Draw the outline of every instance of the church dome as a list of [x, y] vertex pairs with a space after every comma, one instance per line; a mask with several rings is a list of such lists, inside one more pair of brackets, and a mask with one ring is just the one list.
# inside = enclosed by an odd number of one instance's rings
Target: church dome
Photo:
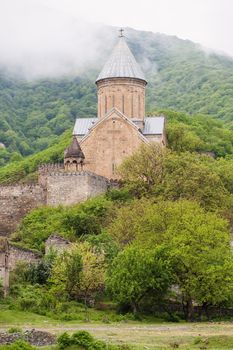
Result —
[[125, 40], [125, 37], [121, 34], [119, 40], [113, 51], [111, 56], [105, 64], [96, 81], [96, 83], [101, 80], [109, 78], [133, 78], [142, 80], [146, 82], [145, 76], [128, 46]]

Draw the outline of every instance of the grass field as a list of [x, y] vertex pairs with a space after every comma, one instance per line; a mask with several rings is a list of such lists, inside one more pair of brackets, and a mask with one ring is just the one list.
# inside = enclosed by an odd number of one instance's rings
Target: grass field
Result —
[[145, 349], [152, 350], [186, 349], [184, 350], [198, 349], [202, 350], [209, 349], [219, 350], [224, 349], [233, 350], [233, 323], [229, 322], [205, 323], [169, 323], [163, 322], [151, 324], [139, 322], [127, 321], [107, 324], [91, 322], [89, 323], [69, 321], [65, 322], [58, 321], [31, 313], [12, 310], [6, 310], [2, 309], [0, 312], [0, 329], [5, 330], [11, 327], [16, 326], [26, 329], [34, 328], [50, 332], [55, 334], [59, 334], [65, 331], [69, 332], [73, 332], [77, 330], [84, 329], [88, 331], [96, 337], [113, 343], [128, 344], [132, 345], [133, 349], [141, 350]]

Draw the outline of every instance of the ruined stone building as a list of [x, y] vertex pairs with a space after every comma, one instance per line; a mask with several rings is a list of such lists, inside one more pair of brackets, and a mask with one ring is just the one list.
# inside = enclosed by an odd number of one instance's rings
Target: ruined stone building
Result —
[[22, 248], [17, 247], [11, 244], [6, 237], [0, 237], [0, 285], [3, 291], [4, 296], [6, 296], [8, 292], [9, 288], [9, 276], [10, 272], [14, 269], [19, 262], [30, 263], [35, 263], [39, 262], [41, 258], [40, 255], [28, 249]]

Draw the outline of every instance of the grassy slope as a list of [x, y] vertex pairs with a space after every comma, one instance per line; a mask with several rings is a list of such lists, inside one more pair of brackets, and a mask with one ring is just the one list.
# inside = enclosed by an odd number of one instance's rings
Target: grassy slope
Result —
[[51, 146], [47, 149], [37, 153], [38, 154], [32, 155], [27, 157], [22, 160], [10, 163], [4, 167], [0, 168], [0, 184], [5, 185], [21, 182], [27, 182], [25, 183], [35, 182], [37, 179], [37, 170], [39, 165], [47, 163], [56, 163], [63, 162], [63, 156], [64, 150], [70, 142], [71, 138], [71, 129], [62, 135], [59, 139], [57, 143]]

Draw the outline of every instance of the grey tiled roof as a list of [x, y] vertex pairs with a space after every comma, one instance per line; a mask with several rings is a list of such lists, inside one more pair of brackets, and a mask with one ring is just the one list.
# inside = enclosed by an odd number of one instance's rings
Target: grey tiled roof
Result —
[[99, 119], [97, 118], [77, 118], [75, 124], [73, 131], [73, 135], [79, 136], [83, 136], [87, 134], [89, 130]]
[[137, 78], [146, 81], [145, 77], [140, 67], [136, 61], [126, 42], [124, 37], [120, 37], [118, 42], [113, 51], [111, 56], [105, 64], [96, 81], [96, 82], [102, 79], [109, 78], [120, 77]]
[[[155, 116], [151, 117], [146, 117], [145, 119], [145, 123], [143, 131], [142, 130], [143, 135], [162, 135], [164, 130], [164, 122], [165, 120], [163, 116]], [[95, 123], [99, 121], [99, 118], [77, 118], [75, 124], [73, 131], [73, 135], [80, 136], [84, 136], [88, 133], [90, 129]]]
[[143, 133], [144, 135], [148, 135], [163, 134], [164, 129], [164, 125], [165, 119], [163, 116], [152, 116], [154, 117], [149, 117], [145, 118], [145, 123]]

